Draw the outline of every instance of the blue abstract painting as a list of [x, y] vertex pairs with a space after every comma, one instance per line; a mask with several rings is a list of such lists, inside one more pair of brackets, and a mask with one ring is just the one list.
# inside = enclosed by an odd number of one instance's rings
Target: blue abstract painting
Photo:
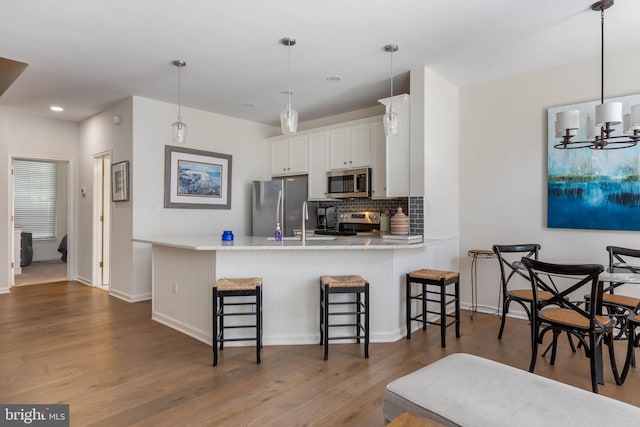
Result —
[[[593, 150], [588, 148], [574, 149], [557, 149], [553, 146], [562, 140], [555, 135], [555, 118], [557, 112], [576, 109], [580, 111], [580, 129], [572, 141], [586, 141], [586, 122], [589, 116], [595, 118], [595, 107], [599, 101], [578, 104], [552, 108], [548, 110], [548, 182], [547, 227], [555, 228], [614, 230], [640, 230], [640, 144], [632, 148], [612, 150]], [[640, 104], [640, 94], [607, 100], [623, 102], [623, 114], [628, 113], [631, 105]], [[622, 123], [614, 129], [614, 134], [622, 135]]]
[[222, 165], [209, 163], [180, 160], [178, 164], [179, 179], [178, 180], [178, 196], [221, 197], [222, 181], [221, 183]]

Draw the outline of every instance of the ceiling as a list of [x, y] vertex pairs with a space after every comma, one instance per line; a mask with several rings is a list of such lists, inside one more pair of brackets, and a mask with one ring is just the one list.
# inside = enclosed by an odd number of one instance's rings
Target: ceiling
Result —
[[[3, 0], [0, 21], [0, 57], [30, 64], [0, 98], [0, 106], [25, 113], [74, 121], [83, 120], [130, 94], [177, 104], [178, 69], [170, 63], [176, 58], [188, 62], [182, 70], [182, 105], [261, 123], [279, 125], [279, 113], [287, 104], [287, 48], [278, 42], [284, 37], [293, 36], [298, 42], [291, 49], [291, 78], [292, 106], [298, 111], [301, 122], [372, 106], [390, 93], [390, 55], [382, 49], [389, 43], [399, 44], [399, 51], [393, 55], [394, 94], [408, 91], [408, 72], [411, 68], [425, 66], [461, 86], [600, 56], [600, 14], [590, 10], [590, 0], [294, 0], [290, 1], [262, 0]], [[616, 4], [605, 12], [605, 45], [607, 54], [640, 47], [640, 32], [637, 28], [640, 11], [639, 0], [616, 0]], [[65, 108], [63, 113], [50, 112], [49, 107], [55, 104]], [[339, 82], [326, 81], [333, 76], [341, 77]]]

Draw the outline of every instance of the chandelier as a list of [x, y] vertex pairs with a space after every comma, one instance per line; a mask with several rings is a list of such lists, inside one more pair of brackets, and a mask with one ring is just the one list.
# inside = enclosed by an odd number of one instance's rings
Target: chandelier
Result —
[[[587, 141], [573, 141], [572, 138], [577, 135], [580, 124], [579, 110], [570, 110], [557, 113], [555, 125], [556, 137], [562, 138], [562, 142], [555, 144], [553, 148], [562, 149], [568, 149], [587, 148], [599, 150], [620, 149], [634, 147], [640, 140], [640, 104], [632, 106], [629, 113], [622, 115], [622, 102], [604, 102], [604, 11], [614, 5], [614, 0], [601, 0], [591, 5], [592, 11], [600, 11], [601, 17], [601, 91], [600, 104], [595, 107], [595, 121], [589, 116], [586, 122], [586, 129]], [[623, 123], [623, 135], [614, 135], [614, 126]]]

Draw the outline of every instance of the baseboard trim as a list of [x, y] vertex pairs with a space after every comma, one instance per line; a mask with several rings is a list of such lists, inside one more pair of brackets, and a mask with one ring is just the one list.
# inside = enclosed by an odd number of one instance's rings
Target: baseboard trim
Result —
[[113, 296], [130, 303], [140, 302], [150, 300], [152, 299], [151, 292], [135, 295], [131, 295], [120, 291], [116, 289], [110, 288], [109, 291], [109, 295]]

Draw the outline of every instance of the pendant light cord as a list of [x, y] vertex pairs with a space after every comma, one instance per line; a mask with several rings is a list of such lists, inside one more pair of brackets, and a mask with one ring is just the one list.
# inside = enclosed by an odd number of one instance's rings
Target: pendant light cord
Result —
[[287, 43], [288, 47], [288, 97], [288, 107], [290, 108], [291, 103], [290, 101], [291, 95], [290, 84], [291, 80], [290, 65], [290, 61], [291, 43], [291, 39], [289, 38]]
[[604, 104], [604, 8], [601, 8], [601, 104]]
[[182, 65], [178, 65], [179, 74], [178, 85], [178, 105], [179, 109], [178, 116], [178, 122], [181, 122], [181, 71]]
[[390, 113], [393, 113], [392, 108], [393, 88], [393, 51], [394, 53], [393, 45], [391, 49], [390, 72], [391, 94], [390, 103]]

